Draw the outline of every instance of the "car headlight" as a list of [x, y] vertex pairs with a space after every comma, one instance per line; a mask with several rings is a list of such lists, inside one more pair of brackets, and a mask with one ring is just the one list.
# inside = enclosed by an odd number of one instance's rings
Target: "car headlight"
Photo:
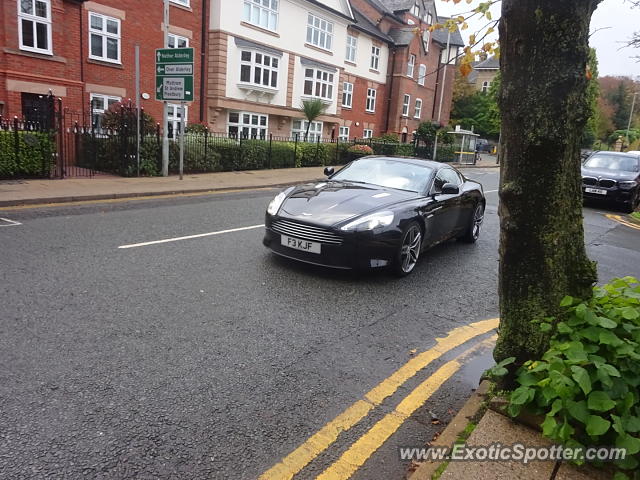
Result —
[[393, 221], [394, 217], [394, 213], [390, 211], [380, 211], [354, 220], [341, 227], [341, 230], [346, 231], [365, 231], [372, 230], [376, 228], [390, 225]]
[[287, 194], [287, 191], [283, 191], [276, 195], [274, 199], [270, 202], [267, 209], [267, 213], [271, 215], [275, 215], [278, 211], [286, 198]]
[[635, 181], [623, 181], [618, 183], [620, 189], [628, 190], [632, 189], [638, 185], [639, 184]]

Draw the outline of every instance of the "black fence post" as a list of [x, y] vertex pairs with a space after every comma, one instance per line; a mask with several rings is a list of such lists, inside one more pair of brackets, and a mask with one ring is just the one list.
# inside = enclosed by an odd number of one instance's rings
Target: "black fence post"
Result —
[[208, 138], [209, 132], [208, 127], [205, 127], [204, 136], [204, 156], [203, 165], [206, 165], [208, 160]]
[[159, 171], [161, 172], [162, 170], [162, 147], [161, 134], [160, 123], [156, 123], [156, 135], [157, 157], [157, 166]]
[[293, 163], [293, 167], [296, 167], [297, 154], [298, 138], [298, 133], [295, 133], [294, 138], [294, 150]]
[[273, 136], [270, 132], [269, 137], [269, 148], [268, 159], [269, 169], [273, 168], [272, 167], [272, 150]]
[[338, 135], [336, 142], [336, 151], [335, 160], [336, 164], [339, 164], [340, 145], [340, 138]]
[[15, 154], [16, 166], [20, 167], [20, 156], [19, 158], [20, 150], [20, 141], [19, 137], [18, 128], [19, 125], [17, 116], [15, 116], [14, 119], [14, 150]]
[[[316, 142], [316, 146], [315, 161], [318, 161], [319, 151], [320, 139], [320, 135], [318, 135], [317, 138]], [[324, 154], [322, 160], [322, 165], [324, 166], [325, 163], [324, 158]]]

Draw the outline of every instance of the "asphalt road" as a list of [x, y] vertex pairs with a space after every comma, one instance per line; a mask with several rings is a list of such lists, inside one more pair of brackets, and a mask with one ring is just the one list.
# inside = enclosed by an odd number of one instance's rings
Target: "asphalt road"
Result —
[[[262, 229], [256, 228], [175, 242], [122, 249], [118, 246], [260, 225], [266, 205], [275, 191], [1, 211], [0, 216], [21, 224], [0, 228], [0, 269], [2, 308], [0, 323], [0, 478], [180, 478], [255, 479], [418, 353], [426, 350], [453, 328], [497, 316], [497, 170], [472, 169], [467, 174], [483, 183], [489, 200], [483, 234], [475, 246], [453, 242], [431, 249], [408, 278], [396, 279], [383, 272], [353, 274], [300, 265], [269, 254], [261, 245]], [[402, 478], [409, 464], [399, 459], [398, 446], [422, 446], [454, 415], [491, 361], [490, 349], [481, 349], [389, 438], [352, 477], [364, 480]], [[585, 227], [590, 256], [599, 262], [600, 279], [629, 274], [640, 277], [640, 232], [611, 221], [599, 207], [585, 209]], [[384, 405], [341, 436], [335, 445], [306, 466], [296, 478], [313, 478], [339, 457], [349, 446], [440, 365], [434, 363], [402, 387]], [[442, 356], [442, 363], [458, 355], [463, 347]]]

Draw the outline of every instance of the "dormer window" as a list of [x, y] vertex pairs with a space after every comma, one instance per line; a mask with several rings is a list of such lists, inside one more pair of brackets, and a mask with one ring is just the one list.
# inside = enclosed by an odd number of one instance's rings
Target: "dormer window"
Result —
[[418, 3], [415, 3], [411, 9], [411, 14], [415, 16], [416, 17], [420, 18], [420, 7]]

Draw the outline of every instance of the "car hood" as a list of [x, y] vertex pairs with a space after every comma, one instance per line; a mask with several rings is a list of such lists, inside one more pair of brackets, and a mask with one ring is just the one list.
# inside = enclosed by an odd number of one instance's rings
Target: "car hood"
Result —
[[329, 181], [297, 186], [288, 196], [279, 210], [278, 215], [284, 217], [325, 226], [330, 226], [356, 216], [383, 208], [396, 203], [418, 197], [418, 193], [383, 188], [368, 184], [359, 184], [348, 182], [339, 182]]
[[633, 180], [640, 175], [638, 172], [629, 172], [616, 170], [600, 169], [594, 168], [582, 167], [581, 171], [583, 176], [588, 176], [598, 178], [602, 178], [615, 180], [622, 181], [629, 180]]

